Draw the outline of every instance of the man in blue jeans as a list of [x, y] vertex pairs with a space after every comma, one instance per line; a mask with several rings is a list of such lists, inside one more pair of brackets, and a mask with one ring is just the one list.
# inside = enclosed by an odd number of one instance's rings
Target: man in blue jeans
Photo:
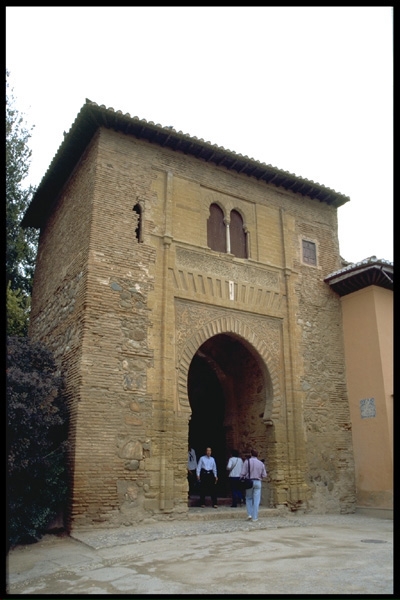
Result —
[[246, 497], [247, 519], [255, 523], [258, 519], [258, 513], [261, 497], [261, 483], [263, 478], [268, 477], [264, 463], [258, 459], [258, 452], [252, 449], [250, 458], [244, 461], [242, 466], [241, 477], [249, 477], [253, 482], [253, 487], [246, 490]]

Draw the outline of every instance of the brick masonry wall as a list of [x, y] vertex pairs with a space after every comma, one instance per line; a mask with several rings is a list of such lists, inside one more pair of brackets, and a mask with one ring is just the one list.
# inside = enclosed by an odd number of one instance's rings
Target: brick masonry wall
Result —
[[58, 199], [56, 209], [50, 214], [45, 230], [41, 231], [35, 271], [30, 324], [30, 336], [35, 339], [41, 339], [52, 350], [61, 370], [67, 379], [67, 399], [70, 409], [70, 432], [71, 450], [70, 455], [71, 493], [74, 489], [75, 451], [79, 413], [78, 409], [82, 396], [82, 373], [81, 361], [84, 330], [84, 312], [88, 273], [88, 258], [96, 164], [96, 145], [91, 145], [81, 159], [79, 167], [72, 175], [64, 191]]
[[[353, 511], [354, 473], [345, 378], [340, 303], [322, 279], [339, 266], [336, 209], [204, 162], [103, 128], [98, 132], [58, 200], [41, 236], [33, 299], [31, 336], [47, 340], [67, 374], [69, 395], [73, 414], [73, 441], [70, 522], [74, 526], [131, 524], [147, 518], [182, 518], [187, 512], [186, 454], [190, 406], [185, 387], [191, 359], [203, 341], [223, 332], [235, 336], [250, 348], [235, 358], [239, 367], [246, 363], [253, 406], [239, 416], [246, 425], [239, 433], [268, 454], [270, 479], [265, 502], [319, 510]], [[207, 248], [207, 221], [210, 202], [218, 202], [228, 217], [231, 209], [239, 210], [249, 234], [250, 259], [246, 260], [214, 252]], [[301, 237], [316, 241], [318, 252], [318, 267], [305, 266], [301, 260]], [[142, 207], [142, 242], [136, 238], [137, 214], [132, 208], [138, 204]]]

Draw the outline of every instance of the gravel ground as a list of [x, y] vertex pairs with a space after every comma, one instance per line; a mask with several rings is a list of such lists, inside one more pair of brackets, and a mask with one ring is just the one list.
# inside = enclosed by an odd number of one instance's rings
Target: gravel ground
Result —
[[[288, 527], [296, 527], [307, 528], [311, 525], [316, 526], [334, 526], [348, 523], [352, 515], [296, 515], [296, 513], [289, 513], [283, 516], [268, 516], [268, 518], [261, 518], [266, 511], [260, 510], [258, 523], [249, 523], [246, 519], [246, 511], [243, 507], [240, 511], [242, 518], [227, 518], [223, 515], [219, 518], [210, 518], [210, 520], [194, 519], [180, 521], [176, 520], [164, 522], [154, 521], [133, 527], [97, 530], [80, 531], [73, 533], [72, 537], [85, 543], [96, 549], [141, 542], [155, 541], [161, 539], [170, 539], [175, 537], [232, 533], [243, 531], [248, 531], [250, 526], [252, 530], [256, 529], [276, 529]], [[210, 513], [202, 512], [198, 509], [196, 515], [214, 517]], [[225, 509], [221, 508], [220, 513]]]
[[268, 511], [260, 511], [259, 520], [253, 523], [247, 521], [245, 509], [232, 510], [222, 508], [218, 512], [211, 509], [192, 509], [190, 520], [144, 523], [139, 526], [74, 532], [72, 536], [46, 536], [36, 544], [18, 547], [10, 551], [8, 558], [7, 593], [12, 594], [209, 594], [307, 594], [377, 594], [389, 597], [394, 593], [393, 572], [393, 521], [360, 515], [316, 515], [292, 513], [277, 515]]

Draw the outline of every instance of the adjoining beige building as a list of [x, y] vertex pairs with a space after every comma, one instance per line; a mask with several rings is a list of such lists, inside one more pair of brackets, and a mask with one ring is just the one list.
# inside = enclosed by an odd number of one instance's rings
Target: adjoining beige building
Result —
[[393, 265], [389, 261], [379, 260], [374, 256], [355, 264], [349, 264], [338, 271], [329, 275], [325, 280], [341, 298], [342, 305], [346, 368], [355, 461], [357, 510], [392, 515], [393, 511]]
[[[66, 376], [71, 415], [71, 495], [68, 510], [68, 527], [134, 524], [146, 518], [185, 518], [188, 512], [186, 467], [188, 439], [199, 455], [210, 444], [219, 469], [218, 496], [227, 495], [226, 463], [232, 447], [243, 454], [256, 447], [270, 474], [263, 488], [263, 505], [322, 512], [354, 512], [356, 494], [351, 411], [347, 387], [341, 298], [324, 280], [342, 268], [337, 231], [337, 209], [350, 199], [329, 188], [185, 134], [87, 101], [64, 139], [24, 217], [23, 225], [41, 228], [32, 301], [30, 336], [49, 345]], [[373, 386], [353, 390], [349, 381], [351, 396], [379, 398]]]

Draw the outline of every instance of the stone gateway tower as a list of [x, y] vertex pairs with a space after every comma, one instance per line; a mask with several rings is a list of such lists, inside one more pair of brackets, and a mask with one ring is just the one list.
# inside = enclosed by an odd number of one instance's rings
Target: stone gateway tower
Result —
[[233, 447], [244, 456], [254, 447], [266, 464], [269, 478], [263, 485], [263, 505], [323, 512], [352, 512], [355, 507], [354, 469], [349, 406], [346, 387], [340, 298], [323, 279], [342, 267], [337, 234], [337, 208], [350, 199], [328, 188], [183, 133], [86, 101], [47, 171], [25, 215], [23, 225], [41, 229], [32, 301], [30, 337], [47, 343], [66, 376], [71, 415], [71, 493], [68, 518], [69, 528], [134, 524], [146, 518], [185, 518], [189, 510], [186, 467], [188, 440], [199, 455], [210, 445], [220, 473], [218, 496], [226, 494], [226, 462]]

